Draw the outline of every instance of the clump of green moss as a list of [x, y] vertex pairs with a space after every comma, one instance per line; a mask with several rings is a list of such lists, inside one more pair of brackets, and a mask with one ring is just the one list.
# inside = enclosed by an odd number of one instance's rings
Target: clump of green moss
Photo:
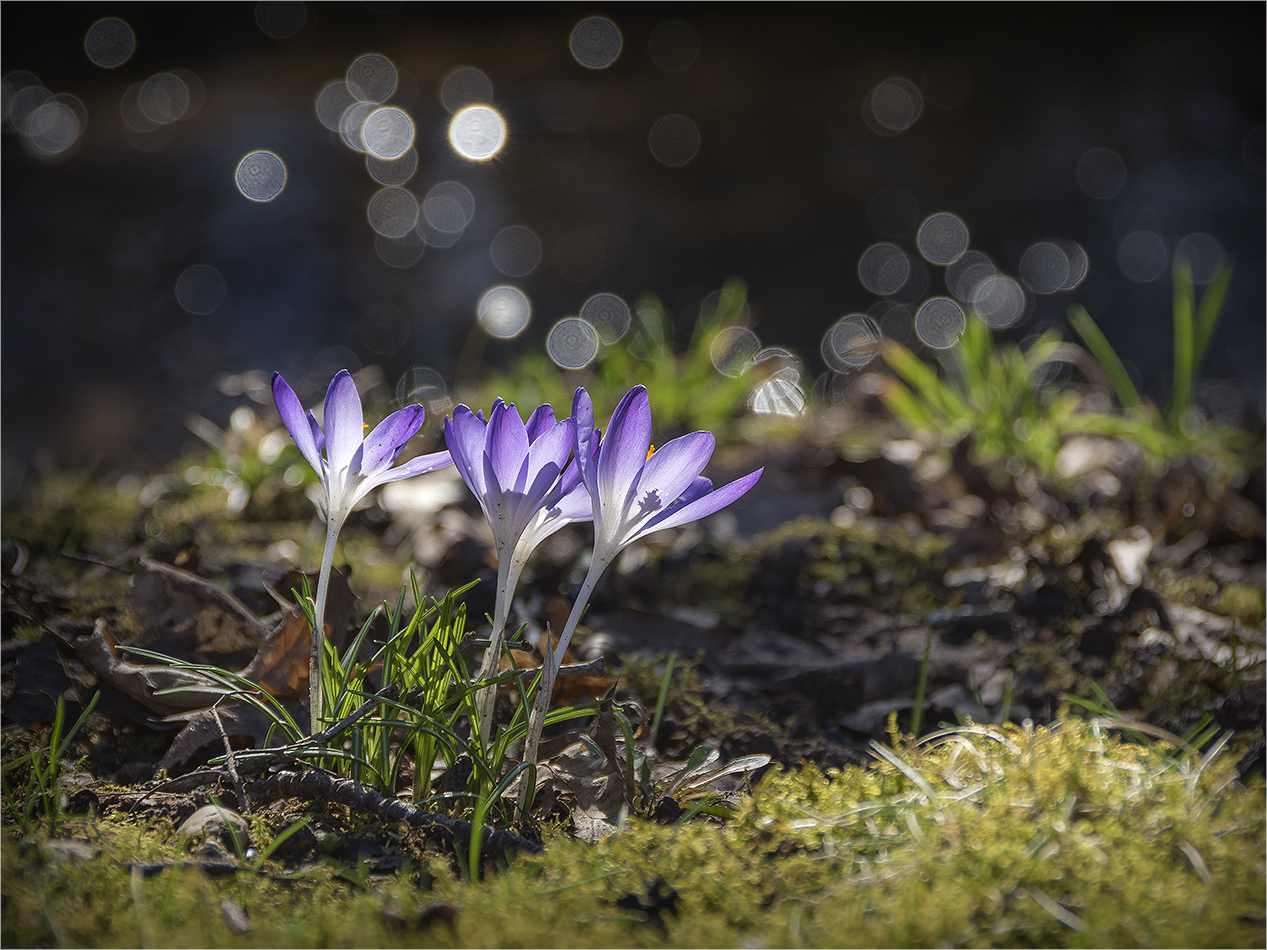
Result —
[[[595, 847], [564, 838], [477, 883], [463, 882], [443, 855], [389, 880], [375, 883], [368, 865], [322, 864], [299, 870], [264, 865], [281, 880], [245, 871], [215, 880], [190, 867], [146, 877], [129, 864], [171, 860], [177, 845], [169, 822], [146, 827], [102, 820], [80, 830], [105, 848], [101, 858], [56, 862], [47, 848], [5, 837], [3, 847], [3, 918], [0, 937], [7, 944], [389, 946], [934, 946], [1262, 945], [1264, 797], [1260, 778], [1247, 788], [1236, 782], [1232, 755], [1191, 756], [1164, 745], [1131, 745], [1094, 722], [1071, 721], [1047, 727], [970, 725], [883, 750], [877, 768], [772, 772], [741, 805], [738, 818], [727, 824], [698, 821], [670, 826], [634, 821]], [[419, 923], [420, 910], [441, 901], [453, 907], [452, 922]], [[226, 898], [244, 911], [252, 929], [234, 932], [221, 907]], [[632, 908], [657, 889], [676, 892], [658, 913]]]
[[[744, 542], [734, 542], [718, 548], [701, 544], [682, 564], [665, 558], [656, 567], [658, 594], [675, 603], [709, 604], [720, 611], [724, 620], [740, 626], [751, 617], [753, 590], [773, 584], [788, 600], [827, 599], [863, 601], [881, 610], [914, 615], [947, 604], [947, 594], [939, 582], [947, 567], [940, 556], [954, 538], [922, 530], [910, 531], [900, 524], [865, 520], [849, 526], [838, 526], [819, 518], [802, 517]], [[777, 574], [777, 583], [767, 580]]]
[[1215, 612], [1238, 619], [1249, 625], [1261, 626], [1267, 613], [1267, 593], [1263, 588], [1234, 582], [1229, 582], [1224, 584], [1210, 604], [1210, 609]]

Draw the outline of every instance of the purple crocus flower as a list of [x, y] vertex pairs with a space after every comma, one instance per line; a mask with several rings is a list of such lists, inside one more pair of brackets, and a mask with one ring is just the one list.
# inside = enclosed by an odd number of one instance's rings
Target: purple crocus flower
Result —
[[[524, 565], [537, 544], [568, 522], [590, 518], [588, 498], [575, 465], [566, 465], [574, 443], [572, 419], [557, 421], [549, 404], [536, 409], [525, 425], [514, 405], [496, 399], [487, 422], [462, 404], [445, 423], [446, 443], [465, 482], [477, 498], [493, 532], [498, 561], [498, 574], [492, 633], [479, 675], [482, 680], [496, 674], [501, 655], [501, 646], [513, 594]], [[495, 690], [482, 690], [478, 702], [481, 740], [488, 741]]]
[[346, 518], [358, 501], [379, 485], [439, 469], [452, 461], [447, 450], [418, 457], [392, 468], [406, 443], [422, 428], [425, 412], [421, 405], [410, 405], [389, 415], [366, 437], [360, 398], [350, 374], [342, 369], [329, 384], [323, 412], [324, 432], [311, 411], [305, 413], [298, 397], [278, 372], [272, 375], [274, 399], [282, 421], [302, 454], [319, 476], [325, 491], [327, 533], [316, 598], [310, 673], [310, 709], [313, 734], [320, 730], [322, 700], [320, 675], [324, 629], [324, 614], [336, 539]]
[[734, 502], [749, 490], [763, 474], [762, 468], [717, 489], [700, 474], [710, 459], [716, 443], [713, 434], [703, 431], [692, 432], [654, 449], [651, 444], [652, 420], [647, 389], [637, 385], [624, 396], [614, 412], [605, 437], [597, 448], [588, 442], [601, 436], [593, 426], [593, 405], [585, 389], [577, 388], [573, 405], [577, 463], [591, 499], [595, 536], [594, 551], [589, 570], [552, 656], [547, 657], [542, 682], [534, 703], [523, 761], [535, 761], [536, 751], [557, 672], [577, 624], [600, 576], [627, 545], [652, 533], [697, 521]]

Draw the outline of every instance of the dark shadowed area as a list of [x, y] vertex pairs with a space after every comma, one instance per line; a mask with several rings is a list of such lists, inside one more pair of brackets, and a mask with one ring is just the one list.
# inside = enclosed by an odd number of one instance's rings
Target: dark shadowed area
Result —
[[[1236, 264], [1233, 287], [1195, 400], [1247, 423], [1264, 411], [1264, 12], [1261, 5], [848, 6], [610, 5], [582, 30], [583, 7], [422, 4], [93, 4], [6, 4], [3, 13], [3, 463], [6, 500], [31, 470], [60, 465], [148, 466], [172, 458], [191, 437], [182, 420], [195, 411], [222, 425], [238, 403], [224, 376], [278, 368], [316, 394], [337, 368], [380, 364], [390, 384], [423, 366], [451, 383], [484, 294], [498, 284], [519, 287], [533, 309], [523, 334], [484, 351], [490, 364], [544, 345], [550, 328], [597, 293], [659, 296], [685, 340], [704, 296], [732, 275], [747, 281], [755, 333], [803, 358], [805, 392], [829, 369], [819, 352], [823, 335], [843, 314], [872, 312], [884, 331], [917, 345], [915, 316], [930, 298], [955, 297], [963, 307], [1017, 306], [1001, 334], [1019, 340], [1064, 323], [1071, 303], [1085, 305], [1153, 397], [1165, 395], [1170, 354], [1170, 265], [1176, 254], [1190, 260], [1199, 285], [1227, 258]], [[488, 161], [462, 157], [449, 136], [454, 114], [471, 105], [492, 106], [505, 140]], [[968, 248], [1006, 299], [991, 303], [963, 273]], [[481, 159], [497, 137], [477, 121], [456, 144]]]

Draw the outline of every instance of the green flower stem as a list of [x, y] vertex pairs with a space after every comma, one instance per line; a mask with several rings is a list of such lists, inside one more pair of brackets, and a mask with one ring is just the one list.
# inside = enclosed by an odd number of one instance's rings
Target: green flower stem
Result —
[[[505, 629], [514, 592], [512, 580], [517, 581], [518, 573], [513, 570], [514, 559], [510, 552], [499, 552], [497, 586], [492, 629], [489, 646], [485, 652], [478, 677], [482, 681], [494, 677], [498, 672]], [[478, 693], [477, 702], [481, 748], [487, 748], [489, 740], [496, 696], [496, 686], [487, 686]]]
[[309, 676], [310, 698], [310, 718], [311, 734], [316, 735], [321, 731], [323, 718], [322, 670], [323, 666], [325, 610], [336, 543], [343, 522], [341, 518], [331, 518], [327, 523], [327, 533], [314, 606], [314, 621], [312, 629], [312, 641]]
[[[591, 564], [556, 647], [553, 652], [548, 652], [547, 642], [541, 683], [534, 698], [529, 720], [522, 762], [535, 765], [545, 718], [548, 712], [554, 685], [565, 653], [594, 588], [608, 564], [596, 559]], [[526, 780], [521, 797], [521, 809], [528, 792]]]

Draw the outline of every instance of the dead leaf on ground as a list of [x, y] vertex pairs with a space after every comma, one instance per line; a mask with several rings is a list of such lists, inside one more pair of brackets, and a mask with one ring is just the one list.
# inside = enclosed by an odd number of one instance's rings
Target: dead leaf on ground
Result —
[[129, 603], [133, 621], [139, 633], [138, 645], [177, 659], [236, 669], [248, 663], [269, 636], [269, 630], [241, 601], [213, 582], [191, 572], [143, 557], [139, 562]]
[[[601, 676], [578, 675], [557, 677], [551, 698], [551, 707], [555, 708], [593, 700], [603, 696], [617, 681]], [[543, 665], [541, 659], [532, 653], [512, 648], [501, 660], [499, 672], [504, 673], [512, 668], [511, 657], [519, 670], [537, 670]], [[564, 654], [563, 665], [576, 664], [580, 662], [568, 649]], [[558, 637], [551, 633], [549, 642], [552, 649], [558, 644]], [[510, 685], [504, 688], [518, 691], [516, 686]]]
[[311, 626], [302, 612], [296, 608], [286, 610], [281, 627], [263, 644], [250, 664], [240, 674], [255, 683], [275, 697], [286, 699], [308, 696], [309, 673], [311, 650]]
[[[90, 636], [79, 636], [67, 644], [97, 676], [99, 680], [138, 700], [160, 715], [167, 716], [186, 710], [209, 706], [221, 697], [218, 685], [210, 678], [197, 672], [158, 665], [142, 665], [120, 658], [116, 650], [116, 643], [103, 617], [97, 620]], [[155, 694], [172, 689], [188, 689], [192, 691], [160, 695]]]

